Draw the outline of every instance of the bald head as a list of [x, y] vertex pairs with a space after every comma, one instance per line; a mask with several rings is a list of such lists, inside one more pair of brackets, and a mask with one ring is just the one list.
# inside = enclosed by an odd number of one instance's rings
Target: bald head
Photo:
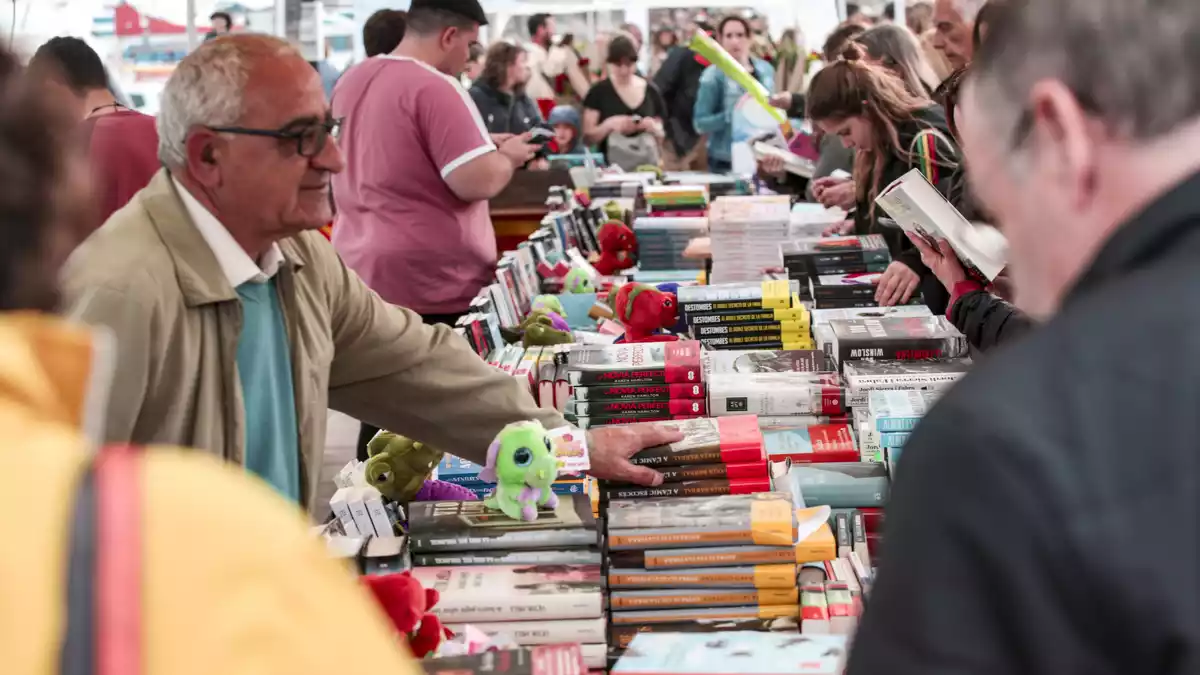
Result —
[[157, 119], [160, 159], [167, 167], [178, 168], [186, 163], [185, 143], [189, 131], [196, 127], [238, 125], [249, 108], [257, 101], [269, 100], [263, 87], [277, 88], [282, 83], [275, 78], [283, 73], [319, 79], [315, 72], [292, 45], [274, 36], [254, 35], [230, 35], [205, 42], [181, 61], [168, 81], [162, 95]]

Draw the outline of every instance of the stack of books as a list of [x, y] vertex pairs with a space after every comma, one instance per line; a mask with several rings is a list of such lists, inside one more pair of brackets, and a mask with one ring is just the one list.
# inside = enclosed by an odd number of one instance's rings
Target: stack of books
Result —
[[811, 314], [812, 335], [816, 348], [827, 352], [832, 349], [833, 335], [830, 323], [836, 320], [899, 318], [933, 318], [933, 313], [924, 305], [911, 305], [909, 306], [826, 309], [812, 309]]
[[835, 557], [835, 539], [828, 523], [828, 508], [797, 509], [789, 494], [769, 492], [759, 494], [617, 500], [609, 503], [607, 523], [609, 555], [608, 581], [612, 622], [610, 645], [617, 651], [627, 648], [634, 636], [642, 633], [797, 630], [799, 614], [799, 566]]
[[568, 421], [584, 429], [609, 425], [703, 417], [707, 413], [706, 390], [702, 379], [699, 344], [693, 340], [662, 343], [633, 343], [610, 345], [576, 345], [559, 354], [562, 376], [573, 390], [563, 410]]
[[[483, 466], [447, 453], [435, 469], [434, 478], [443, 481], [460, 485], [468, 489], [481, 499], [491, 494], [496, 484], [482, 481], [478, 476]], [[592, 479], [585, 477], [562, 477], [551, 485], [553, 490], [558, 495], [583, 494], [590, 494]]]
[[829, 354], [841, 368], [851, 361], [872, 360], [899, 360], [903, 361], [967, 357], [969, 348], [966, 337], [945, 317], [922, 317], [834, 320], [830, 322]]
[[[825, 352], [817, 350], [737, 350], [704, 352], [703, 363], [706, 381], [715, 378], [721, 380], [736, 375], [752, 376], [776, 373], [798, 373], [813, 374], [813, 380], [827, 382], [831, 386], [836, 386], [837, 379], [834, 365]], [[781, 429], [801, 429], [816, 425], [847, 422], [849, 418], [842, 414], [824, 414], [802, 415], [794, 414], [778, 415], [758, 414], [759, 428], [763, 431]], [[740, 401], [735, 407], [741, 407]]]
[[791, 209], [790, 198], [786, 196], [748, 196], [744, 197], [719, 197], [713, 201], [709, 211], [709, 225], [712, 254], [712, 270], [711, 283], [758, 281], [765, 270], [779, 268], [782, 264], [779, 245], [787, 240]]
[[526, 348], [519, 343], [501, 347], [485, 357], [488, 363], [517, 379], [531, 394], [538, 403], [540, 407], [562, 411], [566, 409], [570, 389], [566, 377], [566, 370], [559, 361], [558, 355], [566, 350], [566, 346], [561, 345], [553, 347], [534, 347]]
[[704, 185], [672, 185], [670, 186], [651, 186], [644, 188], [643, 193], [648, 214], [652, 217], [706, 217], [709, 202], [708, 191]]
[[869, 426], [877, 433], [879, 446], [890, 475], [894, 478], [897, 463], [903, 448], [913, 430], [945, 390], [889, 390], [869, 392], [868, 407]]
[[612, 500], [660, 497], [709, 496], [766, 492], [771, 489], [762, 436], [755, 415], [743, 415], [737, 417], [693, 419], [671, 424], [684, 434], [684, 439], [676, 443], [644, 449], [630, 460], [636, 465], [650, 466], [664, 474], [664, 482], [659, 486], [647, 487], [606, 482], [600, 487], [600, 501], [603, 506]]
[[813, 349], [808, 310], [802, 305], [798, 293], [798, 283], [781, 280], [707, 286], [680, 287], [677, 296], [680, 309], [684, 314], [690, 335], [708, 349]]
[[856, 275], [882, 273], [892, 261], [883, 235], [866, 235], [819, 238], [805, 238], [783, 243], [781, 247], [781, 258], [789, 279], [798, 281], [802, 289], [802, 299], [815, 301], [818, 308], [858, 307], [875, 305], [872, 288], [869, 295], [851, 293], [835, 284], [832, 277], [840, 275]]
[[698, 270], [704, 268], [704, 261], [699, 258], [686, 258], [683, 254], [689, 243], [696, 238], [706, 236], [708, 229], [707, 217], [701, 216], [665, 216], [653, 214], [633, 220], [633, 230], [638, 242], [638, 271], [643, 272], [654, 272], [666, 270]]
[[487, 675], [583, 675], [588, 671], [582, 650], [578, 645], [559, 644], [492, 651], [466, 655], [424, 659], [421, 663], [425, 675], [463, 675], [468, 674]]
[[845, 635], [797, 635], [740, 631], [733, 629], [718, 636], [690, 634], [647, 634], [638, 636], [612, 670], [613, 675], [727, 675], [733, 673], [744, 675], [839, 675], [844, 671], [849, 641]]
[[522, 645], [581, 643], [588, 668], [602, 668], [606, 665], [604, 591], [597, 524], [587, 495], [563, 495], [556, 509], [541, 508], [536, 521], [518, 521], [483, 507], [482, 502], [419, 502], [411, 505], [409, 535], [414, 578], [441, 595], [432, 612], [454, 630], [469, 624], [489, 635], [503, 635]]
[[[848, 422], [844, 383], [824, 353], [813, 350], [751, 350], [707, 353], [704, 359], [705, 375], [709, 390], [709, 411], [714, 416], [754, 414], [771, 420], [767, 428], [801, 429], [824, 424]], [[780, 448], [787, 446], [788, 441], [776, 440]]]

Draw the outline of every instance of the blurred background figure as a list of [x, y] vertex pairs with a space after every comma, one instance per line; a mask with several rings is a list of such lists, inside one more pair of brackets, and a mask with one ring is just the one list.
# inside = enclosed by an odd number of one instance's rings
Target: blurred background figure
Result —
[[918, 39], [926, 58], [940, 81], [944, 81], [954, 69], [944, 55], [934, 44], [936, 29], [933, 19], [934, 7], [931, 0], [918, 0], [907, 5], [905, 15], [907, 26]]
[[776, 59], [775, 64], [776, 72], [775, 91], [798, 93], [803, 91], [807, 70], [807, 52], [802, 33], [793, 28], [784, 30], [776, 47]]
[[[717, 66], [709, 66], [701, 77], [693, 115], [693, 123], [696, 131], [707, 135], [707, 156], [709, 170], [715, 173], [727, 173], [732, 170], [732, 129], [733, 112], [738, 102], [746, 92], [738, 83], [729, 78]], [[774, 89], [775, 72], [770, 64], [751, 55], [751, 30], [749, 21], [739, 16], [726, 16], [717, 27], [718, 39], [723, 48], [769, 91]]]
[[[468, 59], [466, 66], [460, 77], [464, 88], [469, 89], [479, 78], [484, 70], [486, 58], [486, 50], [482, 44], [478, 43], [473, 43], [470, 47]], [[527, 59], [525, 59], [525, 70], [528, 71]], [[528, 73], [524, 77], [527, 82], [528, 79]]]
[[[673, 170], [707, 170], [707, 159], [705, 143], [693, 125], [694, 109], [702, 75], [710, 64], [706, 59], [692, 51], [686, 44], [692, 38], [686, 34], [684, 43], [671, 49], [654, 80], [664, 100], [667, 110], [665, 122], [664, 166]], [[698, 19], [695, 28], [711, 36], [715, 34], [715, 29], [709, 24]]]
[[631, 37], [637, 50], [640, 55], [644, 46], [644, 35], [641, 29], [637, 24], [631, 23], [625, 23], [620, 26], [620, 30]]
[[859, 35], [855, 41], [866, 49], [866, 61], [871, 64], [881, 66], [901, 79], [912, 95], [929, 98], [941, 82], [927, 61], [917, 40], [907, 28], [894, 24], [881, 24]]
[[231, 14], [223, 11], [218, 11], [209, 16], [211, 31], [205, 35], [206, 41], [232, 32], [233, 20]]
[[550, 154], [557, 154], [561, 155], [582, 153], [584, 148], [582, 129], [582, 120], [580, 114], [573, 106], [559, 105], [552, 109], [547, 121], [553, 130], [555, 135], [547, 148]]
[[987, 0], [936, 0], [934, 11], [935, 35], [933, 41], [934, 46], [942, 52], [950, 66], [955, 69], [965, 66], [970, 62], [973, 56], [974, 27], [977, 16]]
[[846, 17], [844, 23], [849, 23], [859, 25], [865, 28], [869, 28], [874, 25], [874, 21], [870, 16], [866, 14], [862, 7], [857, 3], [846, 3], [845, 7], [846, 11]]
[[525, 87], [530, 76], [527, 53], [524, 47], [500, 40], [487, 49], [483, 70], [470, 89], [470, 95], [480, 113], [489, 132], [493, 134], [523, 134], [542, 122], [542, 117], [535, 102], [525, 94]]
[[636, 72], [638, 54], [632, 37], [619, 33], [609, 42], [607, 60], [609, 76], [592, 87], [583, 103], [583, 119], [585, 142], [597, 145], [610, 163], [615, 163], [628, 171], [646, 164], [658, 164], [661, 158], [658, 149], [658, 141], [663, 135], [662, 121], [666, 115], [666, 107], [657, 88]]
[[406, 12], [397, 10], [382, 9], [373, 13], [364, 24], [363, 31], [363, 43], [367, 58], [383, 54], [390, 54], [400, 43], [404, 36], [406, 25]]
[[148, 184], [161, 165], [157, 156], [158, 138], [154, 118], [126, 107], [117, 101], [109, 87], [107, 71], [96, 52], [83, 40], [73, 37], [55, 37], [38, 48], [30, 63], [30, 73], [59, 88], [72, 103], [71, 113], [74, 118], [82, 120], [80, 134], [92, 172], [96, 205], [91, 223], [93, 229], [99, 226]]
[[678, 45], [679, 39], [677, 32], [671, 28], [663, 27], [654, 32], [654, 37], [650, 62], [650, 67], [648, 73], [651, 78], [655, 77], [658, 72], [661, 68], [671, 50]]

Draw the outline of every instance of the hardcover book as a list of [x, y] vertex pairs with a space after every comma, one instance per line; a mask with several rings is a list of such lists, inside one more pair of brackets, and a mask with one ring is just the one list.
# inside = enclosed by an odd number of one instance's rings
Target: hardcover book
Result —
[[863, 462], [848, 463], [793, 464], [788, 471], [787, 479], [794, 493], [802, 495], [805, 503], [809, 506], [825, 505], [836, 508], [881, 507], [886, 504], [890, 484], [886, 470], [882, 464]]
[[637, 414], [677, 416], [681, 415], [698, 416], [706, 414], [706, 402], [702, 399], [671, 399], [663, 401], [568, 401], [567, 413], [577, 416], [599, 417], [612, 415], [621, 416], [632, 416]]
[[[669, 467], [664, 467], [657, 469], [664, 479], [664, 483], [717, 479], [764, 479], [768, 477], [766, 464], [762, 462], [747, 462], [749, 463], [727, 464], [720, 463]], [[620, 486], [625, 484], [609, 481], [608, 486]]]
[[703, 338], [699, 339], [700, 344], [707, 350], [725, 350], [729, 349], [746, 350], [805, 350], [815, 348], [815, 343], [810, 337], [796, 338], [792, 336], [784, 336], [780, 339], [773, 339], [769, 336], [749, 335], [751, 336], [742, 336], [711, 338]]
[[570, 645], [558, 644], [508, 650], [492, 651], [471, 655], [422, 659], [421, 665], [426, 675], [584, 675], [587, 671], [580, 645]]
[[486, 565], [496, 566], [511, 565], [597, 565], [602, 563], [602, 556], [598, 548], [581, 548], [571, 549], [566, 548], [557, 550], [538, 550], [466, 552], [418, 553], [411, 555], [413, 566], [453, 566]]
[[780, 372], [828, 372], [834, 370], [825, 353], [818, 350], [793, 350], [789, 351], [736, 351], [706, 352], [701, 356], [705, 372], [710, 375], [767, 373]]
[[755, 336], [758, 341], [779, 340], [798, 341], [802, 339], [810, 339], [810, 327], [808, 322], [785, 321], [783, 322], [761, 322], [730, 324], [700, 325], [693, 326], [691, 332], [694, 338], [710, 338], [728, 336]]
[[705, 385], [701, 383], [686, 384], [638, 385], [623, 385], [580, 387], [575, 387], [572, 397], [575, 401], [665, 401], [691, 399], [704, 399], [706, 395]]
[[770, 606], [752, 605], [737, 607], [694, 607], [670, 609], [613, 611], [611, 615], [612, 626], [638, 626], [681, 622], [686, 621], [713, 621], [758, 619], [799, 618], [799, 606], [795, 603], [791, 604]]
[[883, 390], [881, 391], [871, 391], [869, 395], [869, 407], [870, 413], [875, 422], [877, 431], [881, 433], [908, 432], [912, 431], [941, 395], [939, 391], [909, 391]]
[[610, 501], [608, 512], [609, 546], [611, 550], [634, 549], [689, 548], [699, 546], [762, 545], [775, 546], [793, 546], [796, 540], [796, 513], [789, 494], [764, 492], [757, 494]]
[[875, 390], [915, 390], [944, 392], [968, 372], [972, 364], [970, 357], [949, 359], [932, 359], [905, 361], [850, 361], [845, 364], [844, 373], [849, 392], [849, 405], [854, 408], [869, 406], [869, 392]]
[[[517, 644], [522, 646], [533, 645], [573, 643], [577, 644], [602, 643], [606, 642], [606, 619], [602, 617], [591, 619], [544, 621], [521, 621], [475, 622], [468, 625], [491, 637], [500, 636], [510, 638]], [[461, 633], [468, 624], [449, 624], [448, 628], [456, 633]]]
[[965, 337], [945, 317], [901, 318], [835, 320], [829, 324], [833, 334], [832, 348], [834, 356], [840, 364], [866, 359], [885, 360], [912, 360], [952, 358], [966, 356], [968, 352], [968, 345]]
[[604, 582], [599, 565], [570, 566], [566, 565], [533, 565], [527, 566], [429, 567], [414, 568], [411, 575], [426, 588], [435, 590], [441, 595], [432, 612], [446, 623], [493, 622], [511, 620], [530, 620], [589, 619], [603, 616], [604, 599], [603, 594]]
[[595, 416], [576, 416], [564, 412], [564, 417], [571, 423], [582, 429], [591, 429], [604, 426], [680, 421], [696, 419], [698, 415], [670, 415], [662, 413], [625, 413], [617, 415]]
[[708, 380], [710, 415], [717, 416], [736, 414], [775, 415], [836, 415], [846, 413], [844, 387], [815, 383], [811, 373], [758, 373], [754, 374], [711, 374]]
[[843, 635], [807, 635], [772, 632], [731, 632], [718, 635], [649, 633], [636, 636], [611, 672], [615, 675], [841, 675], [845, 665], [847, 650], [847, 637]]
[[613, 345], [588, 345], [576, 347], [566, 354], [567, 373], [571, 386], [586, 386], [624, 384], [685, 384], [701, 382], [700, 357], [700, 345], [692, 340], [666, 343], [625, 343]]
[[797, 588], [786, 588], [757, 589], [745, 588], [662, 589], [627, 591], [613, 591], [610, 595], [610, 607], [614, 610], [664, 609], [688, 607], [741, 606], [747, 605], [774, 606], [794, 604], [798, 602], [799, 596]]
[[794, 306], [784, 309], [772, 309], [721, 311], [715, 312], [693, 312], [686, 315], [687, 323], [695, 327], [701, 326], [724, 325], [766, 322], [770, 323], [789, 322], [800, 324], [806, 324], [809, 320], [809, 311], [802, 306]]
[[793, 307], [792, 296], [800, 290], [798, 282], [783, 280], [763, 281], [759, 284], [740, 283], [679, 287], [677, 297], [681, 310], [688, 314], [704, 312], [743, 310], [784, 309]]
[[829, 424], [812, 426], [807, 428], [764, 432], [764, 441], [770, 461], [780, 461], [786, 459], [799, 463], [840, 462], [859, 462], [860, 456], [849, 424]]
[[811, 314], [811, 321], [814, 326], [826, 324], [834, 320], [897, 318], [930, 318], [934, 316], [925, 304], [918, 305], [885, 307], [872, 307], [841, 309], [812, 309]]
[[685, 436], [683, 440], [668, 445], [656, 446], [642, 450], [631, 458], [631, 462], [638, 465], [661, 466], [677, 466], [720, 463], [735, 464], [765, 461], [765, 452], [762, 445], [762, 435], [756, 419], [752, 414], [719, 419], [705, 418], [684, 421], [675, 425]]
[[756, 478], [720, 478], [670, 483], [663, 483], [657, 486], [607, 486], [602, 488], [607, 499], [612, 500], [655, 498], [693, 497], [727, 495], [743, 495], [769, 491], [771, 487], [770, 479], [766, 475]]
[[686, 568], [674, 570], [610, 569], [608, 576], [609, 589], [688, 588], [721, 587], [725, 588], [796, 589], [796, 564], [772, 564], [743, 567]]
[[879, 281], [883, 273], [860, 273], [858, 274], [826, 275], [813, 277], [809, 279], [811, 295], [817, 301], [826, 300], [845, 300], [874, 299]]
[[635, 636], [644, 633], [722, 633], [744, 631], [799, 633], [799, 623], [795, 617], [755, 618], [738, 618], [682, 621], [666, 623], [646, 623], [638, 625], [614, 625], [609, 639], [613, 647], [624, 650], [628, 648]]
[[891, 258], [887, 244], [882, 235], [874, 234], [859, 236], [844, 236], [801, 239], [782, 244], [780, 248], [785, 265], [793, 266], [798, 265], [821, 265], [844, 264], [889, 263]]
[[648, 570], [672, 570], [682, 568], [696, 567], [776, 565], [781, 564], [795, 565], [824, 560], [834, 555], [834, 539], [827, 523], [819, 523], [816, 529], [795, 546], [759, 546], [755, 545], [678, 549], [609, 551], [609, 565], [627, 568], [642, 568]]
[[553, 549], [598, 545], [598, 533], [589, 498], [585, 494], [561, 495], [557, 509], [540, 509], [536, 521], [516, 521], [499, 512], [486, 509], [481, 502], [442, 501], [438, 502], [415, 502], [410, 507], [409, 533], [411, 550], [417, 553], [456, 551], [506, 551], [528, 549]]

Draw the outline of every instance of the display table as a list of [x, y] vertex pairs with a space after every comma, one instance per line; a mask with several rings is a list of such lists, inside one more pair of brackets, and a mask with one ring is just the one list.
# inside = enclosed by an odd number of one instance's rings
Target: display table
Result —
[[527, 171], [522, 170], [515, 173], [509, 185], [488, 204], [496, 236], [498, 249], [502, 251], [512, 250], [537, 230], [547, 211], [545, 201], [551, 187], [571, 184], [570, 175], [564, 170]]

